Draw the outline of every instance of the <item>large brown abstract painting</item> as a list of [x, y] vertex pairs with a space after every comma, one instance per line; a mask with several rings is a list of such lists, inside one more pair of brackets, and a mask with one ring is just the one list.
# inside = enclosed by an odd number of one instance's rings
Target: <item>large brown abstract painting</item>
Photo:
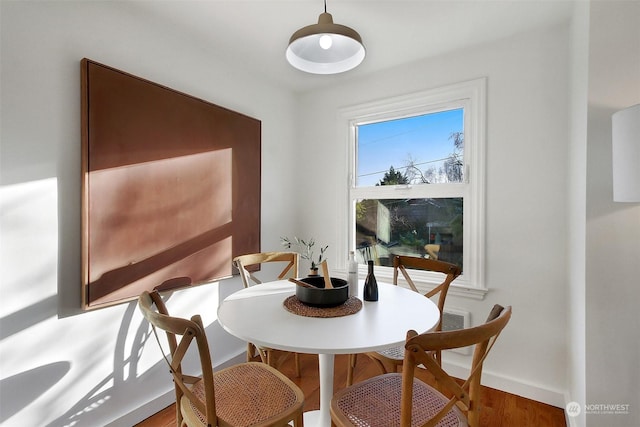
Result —
[[144, 290], [192, 286], [233, 275], [232, 260], [235, 255], [260, 251], [260, 223], [261, 125], [260, 121], [83, 58], [82, 63], [82, 206], [83, 308], [90, 309], [127, 301], [137, 297]]

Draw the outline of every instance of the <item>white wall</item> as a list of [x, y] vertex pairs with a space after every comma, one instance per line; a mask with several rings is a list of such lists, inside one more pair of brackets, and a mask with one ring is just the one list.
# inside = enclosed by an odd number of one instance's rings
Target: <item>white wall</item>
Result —
[[590, 24], [587, 186], [586, 279], [586, 325], [587, 329], [586, 350], [586, 405], [629, 404], [629, 414], [603, 414], [596, 408], [585, 407], [587, 426], [627, 427], [640, 425], [640, 395], [637, 390], [640, 379], [640, 316], [637, 311], [640, 298], [640, 203], [614, 203], [612, 196], [611, 132], [611, 115], [618, 110], [640, 103], [640, 1], [611, 1], [591, 3]]
[[[292, 181], [280, 164], [292, 162], [294, 99], [290, 93], [261, 81], [260, 77], [233, 67], [185, 29], [172, 28], [138, 12], [134, 2], [1, 2], [0, 6], [1, 22], [1, 119], [1, 224], [2, 229], [0, 321], [2, 325], [0, 423], [4, 426], [94, 426], [110, 424], [128, 426], [159, 410], [171, 395], [149, 407], [143, 405], [173, 389], [165, 368], [134, 302], [86, 313], [80, 312], [80, 59], [86, 57], [262, 120], [263, 175], [262, 242], [265, 248], [277, 248], [279, 236], [289, 231], [281, 228], [295, 222], [295, 212], [278, 210], [278, 206], [291, 205]], [[215, 319], [218, 300], [242, 285], [235, 279], [174, 293], [169, 306], [178, 314], [203, 313], [217, 365], [242, 352], [245, 345], [222, 331]], [[141, 406], [143, 410], [126, 416]]]
[[[338, 108], [488, 76], [487, 168], [486, 284], [491, 289], [483, 302], [452, 296], [446, 305], [471, 311], [473, 324], [482, 323], [494, 302], [514, 306], [513, 318], [485, 365], [487, 384], [563, 407], [566, 378], [566, 348], [567, 243], [566, 226], [569, 131], [569, 23], [393, 69], [326, 90], [307, 93], [300, 98], [299, 139], [306, 142], [299, 146], [300, 158], [308, 159], [299, 173], [305, 176], [305, 188], [299, 192], [302, 228], [329, 246], [333, 258], [338, 239], [338, 216], [345, 212], [328, 213], [335, 206], [345, 206], [347, 141], [336, 138]], [[466, 363], [459, 358], [448, 358], [453, 363]]]
[[[589, 27], [589, 2], [579, 2], [575, 4], [574, 15], [571, 25], [571, 43], [570, 124], [568, 197], [567, 222], [568, 242], [567, 253], [568, 276], [567, 309], [567, 379], [566, 402], [585, 403], [586, 385], [585, 381], [586, 365], [585, 279], [585, 263], [586, 245], [585, 241], [586, 219], [586, 180], [587, 124], [588, 71]], [[571, 412], [567, 419], [570, 426], [585, 425], [585, 413]]]

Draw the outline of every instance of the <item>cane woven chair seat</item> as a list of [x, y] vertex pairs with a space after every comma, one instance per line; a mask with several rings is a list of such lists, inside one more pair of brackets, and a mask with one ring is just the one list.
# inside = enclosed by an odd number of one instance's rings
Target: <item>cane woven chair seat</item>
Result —
[[404, 346], [397, 346], [399, 347], [395, 347], [378, 351], [377, 353], [380, 355], [385, 357], [389, 359], [393, 359], [395, 360], [402, 361], [404, 357]]
[[[278, 371], [265, 368], [264, 364], [257, 362], [249, 362], [214, 372], [214, 383], [216, 411], [220, 422], [228, 425], [239, 426], [270, 425], [274, 422], [281, 421], [281, 417], [273, 416], [287, 412], [298, 403], [299, 397], [289, 385], [282, 381]], [[182, 397], [181, 402], [184, 417], [190, 419], [196, 419], [206, 426], [206, 416], [188, 398]], [[192, 391], [200, 400], [205, 401], [205, 386], [202, 380], [193, 385]], [[246, 387], [247, 379], [251, 379], [251, 388]], [[259, 407], [255, 404], [262, 401]]]
[[[353, 426], [360, 427], [400, 427], [401, 411], [401, 401], [397, 397], [401, 394], [402, 382], [402, 374], [392, 373], [372, 378], [355, 384], [349, 392], [335, 399], [335, 407], [345, 414]], [[446, 405], [449, 399], [436, 390], [415, 378], [413, 385], [413, 397], [411, 426], [421, 426], [428, 421], [440, 410]], [[468, 426], [465, 416], [455, 405], [435, 426], [440, 427], [464, 427]]]

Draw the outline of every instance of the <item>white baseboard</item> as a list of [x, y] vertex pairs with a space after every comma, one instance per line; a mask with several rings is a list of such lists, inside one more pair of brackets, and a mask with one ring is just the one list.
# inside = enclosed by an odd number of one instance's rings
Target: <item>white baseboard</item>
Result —
[[[500, 390], [516, 395], [564, 409], [566, 404], [564, 392], [557, 390], [553, 390], [529, 383], [525, 383], [516, 379], [503, 376], [484, 369], [482, 373], [482, 385]], [[464, 367], [447, 361], [443, 361], [443, 368], [450, 374], [459, 378], [466, 378], [468, 375], [468, 367]]]
[[131, 412], [108, 424], [104, 427], [118, 427], [133, 426], [168, 407], [175, 402], [175, 392], [173, 388], [170, 391], [164, 394]]
[[[142, 421], [159, 412], [175, 402], [175, 392], [172, 387], [167, 393], [161, 395], [153, 400], [129, 413], [106, 425], [105, 427], [130, 427]], [[215, 370], [223, 369], [229, 366], [235, 365], [246, 361], [246, 352], [242, 351], [237, 355], [215, 366]]]

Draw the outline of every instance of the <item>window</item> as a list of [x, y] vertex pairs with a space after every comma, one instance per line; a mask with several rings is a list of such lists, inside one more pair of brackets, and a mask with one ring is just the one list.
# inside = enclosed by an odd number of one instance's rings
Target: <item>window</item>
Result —
[[[485, 78], [429, 91], [342, 110], [341, 124], [348, 133], [350, 151], [348, 197], [349, 222], [345, 225], [348, 237], [343, 246], [355, 251], [360, 264], [371, 258], [377, 263], [376, 274], [388, 279], [392, 277], [392, 256], [398, 254], [436, 258], [460, 265], [464, 272], [455, 282], [451, 292], [482, 298], [485, 290], [483, 279], [484, 253], [484, 180]], [[438, 279], [425, 272], [411, 274], [427, 288]]]

